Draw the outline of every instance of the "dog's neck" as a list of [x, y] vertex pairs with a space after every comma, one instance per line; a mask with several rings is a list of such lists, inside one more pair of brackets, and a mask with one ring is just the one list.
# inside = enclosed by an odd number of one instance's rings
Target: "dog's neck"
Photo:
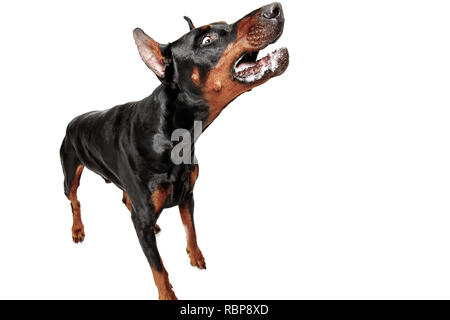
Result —
[[157, 95], [157, 99], [164, 102], [161, 107], [164, 109], [165, 117], [168, 127], [174, 130], [177, 129], [182, 129], [193, 130], [195, 125], [194, 121], [201, 122], [204, 127], [208, 116], [208, 107], [203, 99], [200, 95], [191, 92], [189, 93], [170, 88], [164, 85], [159, 86], [153, 93]]

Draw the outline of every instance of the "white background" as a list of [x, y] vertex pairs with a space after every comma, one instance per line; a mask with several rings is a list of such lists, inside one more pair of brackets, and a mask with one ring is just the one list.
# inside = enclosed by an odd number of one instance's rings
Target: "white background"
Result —
[[[291, 62], [285, 74], [240, 97], [229, 106], [197, 142], [200, 176], [196, 188], [196, 220], [199, 242], [209, 268], [203, 272], [190, 266], [185, 250], [184, 231], [176, 208], [164, 211], [159, 222], [162, 228], [157, 242], [176, 294], [183, 299], [249, 299], [450, 298], [450, 125], [450, 13], [448, 1], [284, 1], [285, 33], [276, 46], [288, 46]], [[78, 114], [144, 98], [159, 84], [155, 76], [142, 63], [132, 38], [131, 30], [139, 25], [158, 42], [174, 41], [189, 29], [182, 16], [189, 15], [197, 26], [220, 20], [232, 22], [267, 2], [263, 1], [145, 1], [2, 1], [0, 5], [0, 137], [1, 141], [0, 208], [0, 298], [119, 298], [154, 299], [158, 297], [150, 269], [140, 247], [120, 190], [85, 169], [79, 192], [87, 238], [82, 245], [72, 244], [70, 204], [63, 194], [63, 177], [59, 160], [59, 148], [68, 122]]]

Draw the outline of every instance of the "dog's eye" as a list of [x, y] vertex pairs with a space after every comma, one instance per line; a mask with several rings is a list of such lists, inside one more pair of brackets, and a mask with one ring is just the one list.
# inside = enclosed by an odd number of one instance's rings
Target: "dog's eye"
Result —
[[205, 36], [202, 40], [202, 46], [206, 46], [210, 44], [214, 41], [216, 37], [213, 35], [209, 35]]
[[207, 36], [205, 36], [202, 41], [202, 45], [209, 45], [212, 41], [211, 37]]

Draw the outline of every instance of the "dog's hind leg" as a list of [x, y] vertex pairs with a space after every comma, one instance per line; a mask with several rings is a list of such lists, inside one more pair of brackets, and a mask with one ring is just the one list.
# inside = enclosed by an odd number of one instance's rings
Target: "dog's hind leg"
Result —
[[77, 198], [77, 191], [82, 171], [83, 171], [84, 167], [83, 165], [79, 165], [76, 170], [74, 178], [72, 181], [72, 186], [69, 193], [69, 199], [71, 203], [72, 210], [73, 216], [72, 237], [74, 242], [79, 243], [83, 242], [85, 236], [84, 227], [81, 219], [80, 204]]
[[68, 141], [64, 139], [60, 152], [62, 165], [64, 174], [64, 187], [66, 195], [70, 201], [73, 215], [72, 238], [75, 243], [79, 243], [83, 241], [85, 236], [84, 227], [81, 219], [80, 204], [77, 198], [77, 191], [84, 166], [80, 162], [76, 156], [75, 151]]
[[[124, 190], [122, 201], [130, 212], [131, 214], [132, 212], [132, 208], [131, 201], [128, 196], [126, 192]], [[154, 230], [155, 234], [159, 233], [161, 230], [161, 229], [158, 224], [156, 224]]]

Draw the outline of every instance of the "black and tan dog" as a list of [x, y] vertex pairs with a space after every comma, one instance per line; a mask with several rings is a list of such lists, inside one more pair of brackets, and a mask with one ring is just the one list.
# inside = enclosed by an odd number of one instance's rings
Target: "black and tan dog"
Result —
[[187, 248], [191, 264], [201, 269], [205, 268], [204, 258], [197, 244], [193, 218], [194, 207], [193, 190], [199, 171], [198, 165], [187, 163], [176, 164], [172, 161], [171, 152], [177, 143], [170, 140], [175, 129], [194, 130], [194, 121], [200, 121], [204, 130], [231, 101], [241, 94], [284, 72], [288, 65], [289, 58], [287, 48], [279, 49], [257, 60], [258, 52], [278, 39], [283, 32], [284, 20], [281, 4], [273, 3], [252, 12], [233, 24], [219, 22], [195, 28], [189, 18], [185, 17], [191, 30], [175, 42], [164, 45], [158, 43], [145, 34], [141, 29], [135, 29], [133, 33], [141, 57], [162, 83], [150, 96], [140, 101], [117, 106], [107, 110], [90, 112], [77, 117], [70, 122], [60, 150], [61, 160], [65, 179], [64, 184], [65, 193], [71, 203], [73, 216], [72, 238], [74, 242], [82, 242], [85, 236], [77, 193], [81, 174], [85, 166], [123, 190], [123, 201], [129, 210], [142, 248], [149, 262], [159, 294], [159, 299], [176, 299], [157, 248], [155, 234], [159, 229], [156, 222], [162, 210], [169, 207], [178, 206], [187, 234]]

